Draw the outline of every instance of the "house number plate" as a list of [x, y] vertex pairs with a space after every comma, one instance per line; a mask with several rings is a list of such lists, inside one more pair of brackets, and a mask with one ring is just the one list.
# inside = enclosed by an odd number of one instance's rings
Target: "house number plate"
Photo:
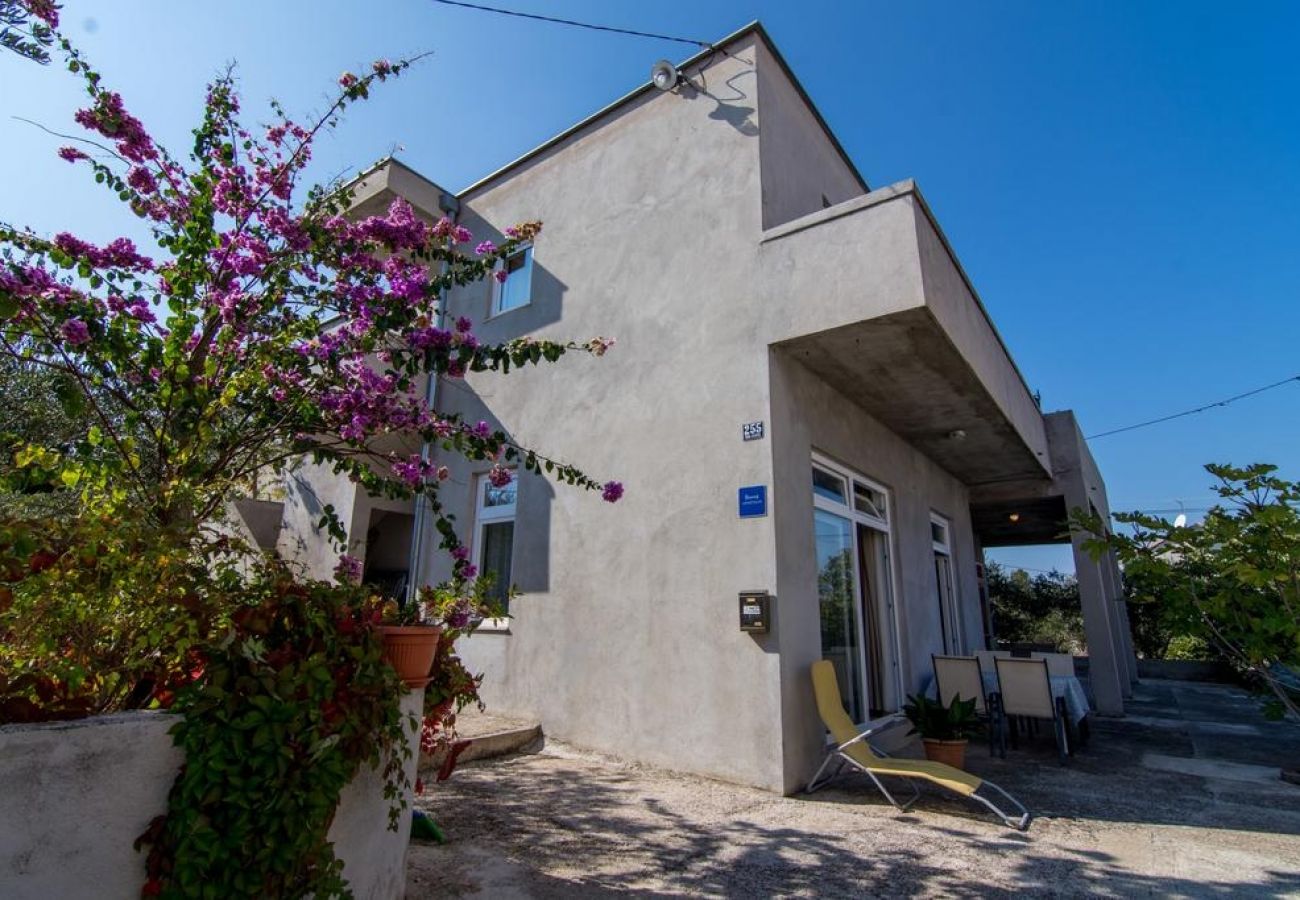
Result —
[[764, 438], [764, 422], [759, 421], [742, 424], [742, 436], [744, 441], [758, 440]]

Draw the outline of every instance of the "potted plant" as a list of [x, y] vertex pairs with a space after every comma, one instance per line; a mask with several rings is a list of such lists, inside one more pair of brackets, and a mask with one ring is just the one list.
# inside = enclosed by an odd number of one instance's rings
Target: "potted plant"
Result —
[[442, 633], [442, 625], [424, 619], [422, 603], [415, 602], [400, 604], [390, 598], [380, 606], [381, 624], [378, 629], [382, 638], [384, 660], [397, 671], [398, 675], [407, 686], [417, 690], [423, 688], [428, 684]]
[[913, 726], [911, 733], [920, 735], [927, 759], [963, 769], [968, 736], [973, 733], [977, 727], [974, 699], [966, 700], [956, 695], [949, 706], [944, 706], [941, 701], [922, 695], [911, 695], [904, 707], [904, 712]]

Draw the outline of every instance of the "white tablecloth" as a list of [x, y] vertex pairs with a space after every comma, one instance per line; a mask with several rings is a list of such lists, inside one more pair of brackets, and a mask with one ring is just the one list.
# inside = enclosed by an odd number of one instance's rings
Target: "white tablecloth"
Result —
[[[1089, 704], [1081, 682], [1074, 676], [1063, 675], [1049, 677], [1053, 698], [1064, 697], [1067, 715], [1072, 725], [1078, 725], [1089, 712]], [[982, 672], [983, 686], [986, 694], [998, 691], [999, 687], [996, 673]]]

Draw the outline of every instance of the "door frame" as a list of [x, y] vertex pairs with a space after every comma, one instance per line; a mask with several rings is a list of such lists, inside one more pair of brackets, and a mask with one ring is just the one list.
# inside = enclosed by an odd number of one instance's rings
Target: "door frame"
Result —
[[[870, 677], [867, 653], [862, 574], [859, 568], [862, 552], [857, 526], [862, 525], [878, 533], [884, 542], [886, 556], [883, 588], [889, 591], [882, 608], [881, 597], [873, 597], [875, 615], [882, 618], [890, 658], [885, 669], [887, 683], [881, 686], [886, 703], [896, 709], [901, 709], [905, 695], [903, 689], [901, 632], [898, 613], [899, 599], [898, 557], [893, 526], [895, 504], [892, 492], [888, 487], [821, 453], [812, 451], [809, 472], [818, 468], [843, 480], [847, 494], [845, 503], [838, 503], [813, 491], [813, 508], [842, 517], [852, 523], [854, 600], [857, 605], [857, 618], [859, 666], [864, 678]], [[857, 509], [854, 500], [854, 483], [880, 496], [883, 501], [883, 517]], [[864, 698], [870, 698], [870, 684], [864, 683], [861, 687]]]

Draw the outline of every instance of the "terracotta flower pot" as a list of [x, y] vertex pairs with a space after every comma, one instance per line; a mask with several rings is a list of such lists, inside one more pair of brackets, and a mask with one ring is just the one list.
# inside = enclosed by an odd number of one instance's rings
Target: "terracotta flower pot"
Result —
[[946, 764], [958, 769], [964, 769], [965, 754], [968, 741], [965, 739], [953, 741], [948, 741], [932, 739], [923, 739], [924, 750], [926, 757], [930, 760]]
[[403, 626], [380, 626], [380, 631], [383, 641], [384, 660], [393, 667], [406, 685], [413, 688], [423, 688], [431, 680], [430, 673], [435, 659], [442, 630], [440, 626], [420, 625]]

